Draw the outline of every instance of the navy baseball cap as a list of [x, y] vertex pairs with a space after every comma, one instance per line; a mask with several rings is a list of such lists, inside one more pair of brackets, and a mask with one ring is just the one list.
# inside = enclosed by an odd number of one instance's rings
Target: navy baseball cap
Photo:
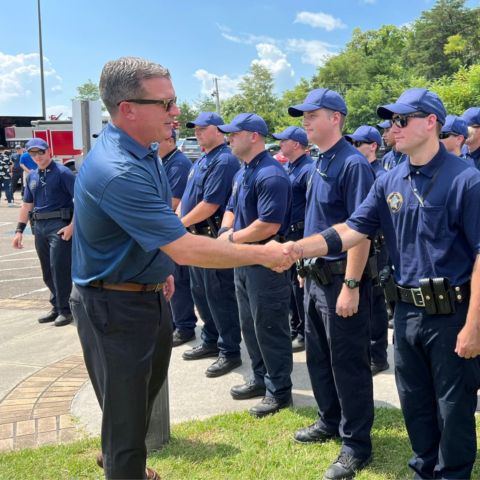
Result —
[[308, 112], [324, 108], [339, 112], [347, 116], [347, 107], [343, 98], [340, 94], [332, 90], [324, 88], [312, 90], [307, 96], [302, 104], [295, 105], [288, 108], [289, 115], [293, 117], [298, 117], [302, 116], [304, 112]]
[[304, 146], [308, 146], [308, 139], [306, 133], [302, 128], [293, 126], [289, 126], [284, 130], [280, 133], [272, 134], [272, 137], [278, 140], [292, 140], [297, 142]]
[[464, 119], [468, 126], [479, 125], [480, 125], [480, 107], [473, 107], [469, 108], [462, 114], [463, 121]]
[[445, 123], [446, 111], [442, 102], [438, 95], [424, 88], [411, 88], [402, 93], [395, 103], [377, 107], [377, 115], [383, 119], [391, 119], [394, 114], [406, 115], [412, 113], [421, 112], [429, 114], [435, 114], [438, 122], [439, 122], [443, 125]]
[[384, 120], [384, 121], [377, 124], [377, 127], [383, 129], [387, 129], [392, 127], [392, 121], [390, 120]]
[[353, 134], [345, 135], [344, 137], [353, 141], [358, 141], [370, 143], [376, 143], [380, 146], [382, 143], [382, 139], [380, 134], [377, 129], [371, 126], [365, 125], [361, 125], [363, 126], [358, 127]]
[[453, 115], [447, 115], [445, 122], [441, 130], [441, 133], [452, 133], [464, 136], [464, 138], [468, 138], [468, 129], [466, 121], [461, 117]]
[[219, 125], [218, 128], [221, 132], [226, 133], [231, 133], [243, 131], [257, 132], [258, 133], [265, 137], [268, 135], [268, 128], [266, 123], [262, 117], [253, 113], [241, 113], [234, 118], [229, 124]]
[[43, 139], [39, 138], [33, 138], [27, 142], [26, 147], [25, 147], [27, 151], [29, 151], [34, 148], [45, 150], [49, 149], [49, 146]]
[[221, 116], [214, 112], [201, 112], [194, 121], [187, 122], [186, 125], [187, 128], [193, 128], [196, 126], [206, 127], [207, 126], [214, 125], [216, 126], [224, 124], [224, 120]]

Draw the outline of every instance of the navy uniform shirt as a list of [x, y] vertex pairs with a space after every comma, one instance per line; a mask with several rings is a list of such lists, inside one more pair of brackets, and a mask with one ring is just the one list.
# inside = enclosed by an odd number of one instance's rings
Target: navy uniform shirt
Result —
[[182, 152], [175, 148], [174, 150], [165, 155], [162, 159], [162, 163], [165, 170], [173, 198], [181, 198], [185, 189], [189, 172], [192, 166], [191, 162]]
[[310, 156], [304, 154], [294, 161], [287, 164], [287, 173], [292, 185], [292, 204], [291, 223], [292, 225], [304, 221], [306, 201], [306, 194], [308, 178], [313, 164], [313, 161]]
[[113, 283], [132, 282], [147, 284], [163, 282], [174, 270], [174, 262], [158, 248], [185, 236], [186, 230], [171, 208], [171, 194], [165, 172], [157, 155], [157, 143], [145, 148], [120, 129], [110, 123], [102, 132], [80, 168], [75, 187], [75, 206], [72, 260], [72, 276], [75, 283], [84, 286], [95, 279]]
[[[342, 137], [338, 142], [327, 151], [321, 154], [313, 167], [309, 176], [307, 188], [307, 199], [304, 236], [306, 237], [322, 231], [338, 223], [342, 223], [350, 216], [366, 197], [374, 181], [374, 176], [372, 168], [364, 156]], [[346, 252], [335, 256], [326, 256], [327, 260], [338, 260], [346, 257]]]
[[[395, 282], [405, 287], [417, 287], [421, 278], [448, 277], [452, 285], [460, 285], [469, 281], [475, 256], [480, 252], [480, 173], [463, 160], [447, 152], [441, 143], [439, 151], [429, 163], [421, 167], [415, 167], [406, 162], [377, 180], [363, 204], [357, 209], [347, 222], [351, 228], [361, 233], [373, 236], [380, 227], [383, 231], [389, 253], [395, 269], [394, 274]], [[417, 195], [423, 198], [423, 207]]]
[[474, 165], [477, 169], [480, 169], [480, 148], [479, 148], [473, 152], [469, 153], [468, 152], [465, 156], [466, 159], [473, 161]]
[[233, 229], [237, 231], [245, 228], [258, 219], [263, 222], [281, 224], [280, 228], [277, 234], [285, 236], [290, 225], [292, 194], [292, 189], [290, 181], [285, 170], [278, 161], [273, 158], [266, 150], [258, 154], [249, 164], [244, 164], [240, 170], [235, 176], [232, 194], [227, 208], [234, 213], [235, 219]]
[[377, 178], [381, 176], [386, 173], [386, 171], [378, 160], [374, 160], [374, 161], [369, 164], [372, 168], [376, 179]]
[[33, 212], [51, 212], [58, 211], [63, 208], [68, 208], [73, 209], [73, 201], [75, 177], [71, 170], [64, 166], [59, 164], [52, 160], [45, 170], [38, 169], [33, 170], [28, 174], [23, 199], [25, 203], [33, 203], [34, 207]]
[[395, 150], [396, 149], [392, 149], [384, 155], [382, 159], [382, 165], [385, 170], [390, 170], [406, 160], [408, 156], [407, 155]]
[[213, 204], [219, 204], [219, 209], [215, 214], [223, 215], [224, 211], [232, 190], [232, 182], [236, 172], [240, 169], [240, 164], [238, 160], [231, 152], [230, 148], [225, 144], [221, 144], [199, 158], [193, 165], [189, 174], [186, 187], [181, 199], [181, 216], [183, 217], [193, 209], [196, 205], [202, 201]]

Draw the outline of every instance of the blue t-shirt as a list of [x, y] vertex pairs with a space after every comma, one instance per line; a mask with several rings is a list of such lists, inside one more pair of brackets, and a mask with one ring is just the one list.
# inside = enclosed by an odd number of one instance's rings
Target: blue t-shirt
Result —
[[[328, 150], [320, 155], [314, 165], [308, 179], [304, 237], [310, 236], [334, 225], [345, 221], [365, 199], [374, 181], [373, 170], [365, 157], [342, 137], [337, 143]], [[338, 260], [346, 257], [346, 252], [336, 255], [325, 256], [329, 260]]]
[[258, 219], [266, 223], [272, 223], [281, 224], [278, 235], [286, 235], [290, 225], [292, 194], [292, 189], [290, 181], [284, 168], [266, 150], [259, 154], [249, 163], [243, 165], [239, 172], [235, 175], [232, 194], [227, 209], [234, 213], [234, 232], [245, 228]]
[[394, 168], [401, 163], [405, 161], [408, 157], [407, 155], [395, 150], [396, 149], [392, 149], [384, 155], [382, 159], [382, 165], [385, 170], [390, 170]]
[[378, 160], [374, 160], [374, 161], [369, 164], [372, 168], [376, 179], [377, 178], [381, 176], [386, 173], [386, 171]]
[[34, 170], [38, 167], [28, 152], [26, 152], [22, 154], [20, 158], [19, 163], [23, 165], [30, 170]]
[[189, 173], [186, 187], [181, 200], [181, 216], [183, 217], [193, 209], [196, 205], [202, 201], [213, 204], [218, 204], [219, 208], [215, 214], [223, 215], [226, 205], [231, 194], [233, 177], [240, 167], [239, 161], [231, 152], [230, 148], [224, 144], [214, 147], [208, 154], [205, 154], [194, 163]]
[[[367, 198], [346, 222], [351, 228], [361, 233], [373, 236], [380, 227], [383, 231], [389, 253], [395, 269], [394, 274], [396, 282], [405, 287], [417, 287], [421, 278], [448, 277], [452, 285], [461, 285], [469, 280], [476, 255], [480, 252], [480, 173], [463, 160], [447, 152], [444, 146], [440, 143], [440, 149], [429, 163], [421, 167], [415, 167], [406, 162], [381, 177], [376, 181]], [[423, 199], [423, 207], [417, 195]]]
[[64, 166], [59, 164], [52, 160], [45, 170], [36, 169], [30, 172], [27, 177], [23, 199], [25, 203], [33, 203], [34, 207], [33, 212], [53, 212], [65, 208], [73, 209], [73, 201], [75, 177], [71, 170]]
[[165, 170], [173, 198], [181, 198], [185, 189], [189, 172], [192, 166], [191, 161], [182, 152], [177, 149], [170, 152], [162, 159], [162, 163]]
[[95, 279], [113, 283], [132, 282], [146, 284], [163, 282], [174, 270], [174, 262], [158, 248], [182, 237], [187, 232], [171, 208], [171, 194], [166, 175], [157, 155], [157, 143], [145, 148], [120, 129], [110, 123], [102, 132], [93, 148], [87, 156], [80, 169], [75, 186], [75, 206], [72, 260], [72, 276], [75, 283], [84, 286]]
[[305, 216], [306, 196], [308, 177], [314, 161], [308, 155], [304, 154], [293, 162], [289, 162], [286, 167], [288, 175], [292, 185], [292, 202], [291, 225], [304, 221]]

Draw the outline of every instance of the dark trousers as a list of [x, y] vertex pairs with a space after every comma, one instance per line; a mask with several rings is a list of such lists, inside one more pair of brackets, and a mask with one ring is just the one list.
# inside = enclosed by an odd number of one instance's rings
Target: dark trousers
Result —
[[39, 220], [35, 222], [35, 247], [40, 261], [43, 279], [44, 282], [50, 291], [50, 302], [53, 308], [59, 313], [66, 314], [70, 314], [69, 299], [72, 287], [71, 272], [71, 240], [67, 241], [64, 240], [56, 233], [62, 228], [68, 225], [69, 222], [59, 219], [51, 219], [47, 220]]
[[21, 190], [23, 187], [23, 171], [24, 170], [21, 169], [17, 170], [13, 170], [12, 174], [11, 185], [11, 189], [12, 201], [18, 184], [18, 181], [20, 178], [21, 182], [21, 186], [22, 184]]
[[369, 330], [371, 306], [371, 282], [363, 279], [360, 286], [360, 297], [358, 313], [348, 318], [339, 317], [335, 312], [337, 299], [343, 285], [343, 275], [333, 275], [332, 284], [325, 286], [319, 286], [310, 279], [306, 278], [306, 311], [305, 340], [307, 365], [314, 395], [319, 408], [319, 426], [327, 433], [340, 435], [343, 443], [342, 450], [360, 458], [367, 458], [371, 453], [371, 439], [370, 434], [374, 416], [373, 403], [373, 385], [370, 364], [369, 346], [370, 334]]
[[[290, 323], [292, 338], [296, 337], [298, 335], [304, 336], [305, 320], [304, 297], [304, 288], [300, 287], [296, 266], [294, 264], [289, 271], [288, 276], [290, 280], [292, 290], [290, 308], [291, 314]], [[303, 230], [290, 233], [287, 237], [287, 241], [296, 241], [303, 238]]]
[[145, 441], [153, 403], [167, 375], [172, 345], [172, 330], [170, 314], [162, 292], [122, 292], [75, 286], [71, 298], [72, 311], [75, 318], [88, 372], [103, 414], [102, 419], [101, 438], [105, 475], [109, 479], [145, 479], [146, 451]]
[[4, 178], [0, 178], [0, 199], [1, 197], [2, 191], [4, 191], [7, 200], [10, 204], [13, 200], [13, 198], [11, 190], [11, 180], [9, 177], [8, 179]]
[[233, 276], [233, 269], [210, 269], [194, 267], [190, 267], [190, 276], [192, 297], [204, 324], [201, 336], [204, 344], [217, 345], [220, 351], [220, 356], [231, 357], [240, 357], [241, 336], [238, 309]]
[[291, 375], [293, 365], [291, 340], [288, 315], [291, 292], [286, 273], [277, 273], [264, 267], [256, 265], [252, 266], [235, 268], [235, 286], [239, 309], [241, 326], [244, 339], [251, 361], [255, 382], [266, 387], [266, 396], [274, 397], [283, 400], [290, 398], [292, 388]]
[[480, 365], [478, 359], [462, 359], [454, 351], [458, 334], [464, 324], [468, 307], [467, 303], [457, 305], [457, 313], [450, 315], [427, 315], [424, 310], [398, 301], [395, 310], [394, 320], [395, 332], [395, 366], [396, 382], [407, 429], [414, 454], [408, 465], [422, 478], [466, 479], [470, 477], [476, 454], [475, 410], [477, 402], [477, 390], [480, 384]]
[[[379, 365], [384, 364], [387, 360], [388, 334], [388, 316], [383, 288], [378, 285], [374, 285], [372, 291], [372, 306], [371, 323], [370, 327], [371, 333], [370, 349], [371, 355], [371, 363]], [[379, 272], [388, 264], [389, 260], [388, 252], [385, 245], [382, 245], [377, 254], [377, 265]]]
[[172, 314], [172, 318], [175, 329], [182, 333], [189, 334], [193, 333], [196, 325], [197, 319], [194, 309], [194, 303], [191, 292], [189, 268], [186, 266], [177, 265], [174, 273], [175, 285], [175, 292], [171, 299], [170, 304]]

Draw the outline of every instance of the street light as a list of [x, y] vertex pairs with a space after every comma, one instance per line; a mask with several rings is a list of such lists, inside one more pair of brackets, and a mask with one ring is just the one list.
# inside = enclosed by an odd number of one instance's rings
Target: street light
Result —
[[40, 66], [41, 87], [42, 109], [42, 116], [46, 121], [46, 114], [45, 93], [44, 77], [43, 54], [42, 36], [41, 21], [41, 13], [40, 0], [37, 0], [38, 20], [39, 44]]

